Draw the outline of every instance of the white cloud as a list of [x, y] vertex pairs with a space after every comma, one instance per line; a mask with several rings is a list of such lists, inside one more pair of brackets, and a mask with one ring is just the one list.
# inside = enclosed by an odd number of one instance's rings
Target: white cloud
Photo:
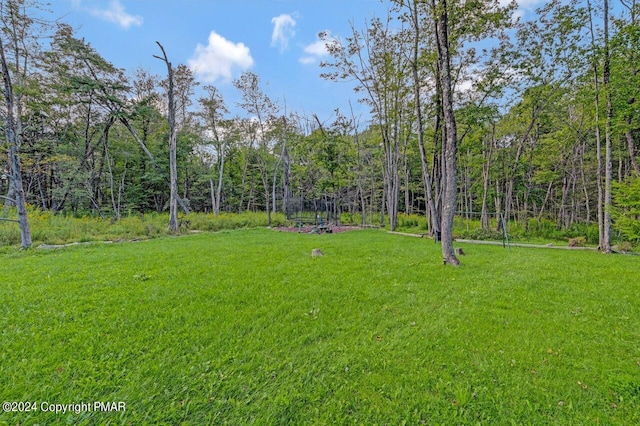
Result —
[[[539, 5], [546, 2], [548, 0], [516, 0], [516, 4], [517, 4], [519, 8], [530, 9], [534, 8]], [[504, 7], [512, 3], [512, 0], [499, 0], [499, 2], [500, 6]]]
[[328, 51], [326, 46], [326, 42], [322, 40], [318, 40], [304, 47], [304, 52], [311, 55], [320, 57], [328, 55]]
[[[517, 8], [514, 12], [513, 18], [516, 19], [520, 18], [520, 19], [524, 18], [525, 14], [533, 10], [540, 5], [544, 4], [548, 0], [516, 0]], [[500, 6], [505, 7], [512, 3], [512, 0], [499, 0]]]
[[306, 65], [314, 63], [329, 55], [326, 44], [336, 39], [334, 38], [329, 31], [325, 31], [326, 41], [319, 38], [314, 42], [303, 47], [304, 54], [299, 60], [299, 62]]
[[286, 14], [282, 14], [271, 19], [274, 26], [272, 34], [271, 47], [278, 47], [282, 53], [288, 46], [289, 39], [293, 38], [295, 35], [294, 27], [296, 26], [296, 20], [290, 15]]
[[206, 83], [212, 83], [220, 79], [227, 81], [232, 80], [232, 74], [235, 69], [239, 69], [243, 71], [253, 66], [254, 62], [249, 49], [244, 43], [234, 43], [221, 36], [212, 30], [208, 38], [208, 45], [204, 46], [200, 44], [197, 45], [193, 56], [188, 61], [188, 65], [201, 80]]
[[[107, 9], [89, 8], [87, 10], [88, 12], [97, 17], [117, 24], [123, 28], [127, 29], [132, 26], [141, 26], [143, 22], [143, 18], [137, 15], [135, 16], [126, 12], [124, 7], [119, 0], [111, 0]], [[71, 3], [76, 7], [80, 7], [80, 0], [75, 0]]]
[[299, 59], [299, 62], [305, 65], [309, 65], [314, 63], [318, 60], [315, 57], [311, 56], [304, 56]]
[[473, 81], [469, 79], [468, 79], [461, 81], [456, 88], [459, 92], [468, 92], [472, 90], [473, 88]]
[[546, 0], [517, 0], [518, 5], [523, 8], [527, 8], [530, 9], [535, 7], [546, 2]]

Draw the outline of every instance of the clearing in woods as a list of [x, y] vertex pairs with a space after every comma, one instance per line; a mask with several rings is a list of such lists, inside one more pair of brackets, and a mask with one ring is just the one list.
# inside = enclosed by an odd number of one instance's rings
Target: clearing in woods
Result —
[[[640, 418], [640, 298], [637, 257], [602, 255], [598, 253], [463, 245], [466, 255], [460, 268], [443, 267], [439, 247], [430, 240], [398, 236], [375, 230], [333, 234], [311, 235], [256, 229], [150, 240], [145, 242], [70, 247], [58, 250], [4, 253], [0, 263], [1, 401], [65, 404], [125, 402], [126, 411], [1, 412], [0, 424], [248, 424], [422, 424], [546, 424], [639, 424]], [[313, 248], [322, 249], [323, 257], [311, 257]]]

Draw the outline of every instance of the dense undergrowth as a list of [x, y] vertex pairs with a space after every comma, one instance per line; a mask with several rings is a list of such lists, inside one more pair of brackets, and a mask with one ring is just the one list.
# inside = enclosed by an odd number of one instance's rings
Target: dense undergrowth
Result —
[[[168, 214], [153, 213], [129, 215], [118, 220], [106, 219], [89, 215], [62, 215], [40, 210], [31, 210], [29, 217], [34, 245], [45, 244], [64, 244], [74, 242], [111, 241], [154, 238], [167, 235]], [[571, 241], [578, 241], [578, 245], [587, 245], [596, 246], [598, 242], [598, 229], [596, 224], [576, 224], [566, 229], [559, 229], [556, 222], [545, 220], [529, 219], [526, 224], [515, 221], [508, 222], [506, 239], [516, 242], [553, 242], [559, 244], [567, 244]], [[179, 233], [183, 234], [193, 231], [217, 231], [268, 226], [268, 215], [263, 212], [246, 212], [244, 213], [222, 213], [217, 216], [204, 213], [194, 213], [180, 216], [179, 221], [180, 226]], [[454, 238], [465, 239], [501, 241], [506, 237], [494, 218], [491, 222], [489, 229], [483, 229], [479, 220], [456, 217], [454, 233]], [[397, 231], [423, 234], [427, 233], [426, 218], [422, 215], [399, 214]], [[20, 244], [20, 235], [17, 223], [0, 221], [0, 246], [15, 246]], [[361, 215], [341, 214], [341, 223], [345, 225], [362, 225]], [[273, 227], [291, 225], [282, 213], [272, 214], [271, 223]], [[614, 233], [614, 242], [629, 251], [634, 247], [617, 233]], [[372, 217], [368, 217], [365, 222], [368, 226], [381, 224]], [[388, 220], [382, 227], [389, 229]]]
[[[29, 219], [34, 245], [45, 244], [55, 245], [76, 242], [107, 241], [154, 238], [167, 235], [168, 214], [149, 213], [126, 216], [118, 220], [108, 219], [87, 215], [79, 216], [56, 214], [47, 211], [30, 210]], [[218, 216], [202, 213], [194, 213], [179, 216], [179, 233], [184, 234], [190, 231], [215, 231], [268, 226], [268, 215], [263, 212], [246, 212], [238, 214], [222, 213]], [[20, 245], [20, 235], [18, 224], [13, 222], [0, 222], [0, 246], [15, 245]], [[277, 213], [272, 215], [271, 222], [272, 226], [282, 226], [285, 222], [284, 215]]]
[[[506, 238], [510, 241], [521, 242], [552, 242], [560, 244], [567, 244], [571, 241], [577, 241], [579, 245], [585, 245], [598, 246], [598, 229], [597, 224], [575, 224], [566, 228], [558, 227], [557, 223], [552, 220], [531, 218], [525, 223], [517, 221], [511, 221], [507, 223], [506, 237], [504, 231], [499, 227], [495, 217], [490, 223], [489, 229], [483, 229], [479, 219], [468, 219], [457, 216], [454, 222], [454, 237], [462, 239], [485, 240], [493, 240], [500, 241]], [[398, 218], [398, 226], [396, 230], [421, 234], [427, 232], [426, 218], [422, 215], [412, 215], [400, 214]], [[617, 232], [613, 232], [613, 243], [629, 248], [633, 246]]]

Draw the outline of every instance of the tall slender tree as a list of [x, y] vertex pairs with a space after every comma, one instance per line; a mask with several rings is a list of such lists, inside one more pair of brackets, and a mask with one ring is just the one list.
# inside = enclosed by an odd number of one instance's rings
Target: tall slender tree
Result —
[[453, 103], [451, 60], [449, 41], [449, 14], [446, 0], [431, 0], [435, 23], [438, 58], [438, 80], [442, 94], [442, 104], [444, 121], [443, 138], [443, 156], [444, 160], [443, 187], [443, 202], [441, 223], [442, 237], [442, 253], [444, 263], [456, 266], [460, 263], [454, 252], [453, 243], [453, 225], [456, 208], [457, 186], [457, 159], [456, 155], [457, 143], [457, 129]]
[[408, 103], [410, 88], [406, 80], [406, 70], [409, 69], [407, 55], [403, 53], [408, 41], [404, 32], [397, 32], [391, 27], [392, 17], [390, 13], [384, 20], [376, 18], [369, 21], [367, 29], [361, 31], [352, 26], [352, 34], [344, 45], [340, 40], [331, 38], [327, 33], [320, 34], [334, 62], [322, 62], [321, 67], [329, 70], [320, 75], [329, 81], [349, 80], [354, 79], [357, 83], [354, 91], [366, 94], [360, 101], [371, 107], [371, 111], [380, 135], [384, 154], [383, 173], [383, 200], [382, 213], [386, 209], [392, 231], [397, 225], [400, 184], [399, 170], [401, 159], [401, 146], [407, 135], [409, 110]]
[[22, 127], [20, 115], [16, 113], [16, 102], [14, 88], [9, 70], [5, 53], [4, 44], [0, 36], [0, 63], [4, 85], [4, 97], [6, 110], [4, 116], [5, 122], [4, 131], [7, 142], [9, 146], [8, 154], [10, 165], [11, 175], [11, 183], [13, 199], [9, 201], [15, 202], [18, 214], [18, 221], [20, 229], [22, 248], [29, 248], [32, 243], [30, 228], [26, 209], [25, 192], [23, 187], [21, 166], [20, 161], [19, 154], [21, 143]]
[[156, 42], [162, 51], [163, 57], [155, 55], [153, 56], [161, 60], [166, 64], [168, 75], [168, 106], [169, 140], [170, 185], [170, 214], [168, 226], [168, 230], [174, 233], [178, 232], [178, 221], [177, 217], [178, 197], [177, 158], [176, 111], [174, 97], [174, 81], [173, 68], [171, 63], [168, 59], [164, 47], [158, 42]]
[[23, 184], [22, 167], [20, 157], [24, 128], [22, 120], [23, 114], [23, 90], [27, 85], [29, 69], [34, 54], [39, 48], [35, 35], [35, 20], [27, 14], [28, 8], [39, 5], [23, 0], [1, 0], [0, 5], [0, 17], [3, 27], [0, 37], [0, 70], [3, 82], [2, 88], [4, 104], [4, 132], [8, 149], [9, 191], [5, 200], [15, 205], [17, 210], [20, 230], [22, 248], [29, 248], [32, 244], [31, 234], [26, 205], [26, 195]]
[[203, 121], [203, 132], [207, 134], [202, 137], [208, 143], [212, 143], [213, 149], [215, 150], [214, 159], [218, 174], [215, 186], [212, 177], [210, 180], [210, 184], [212, 204], [212, 209], [215, 216], [219, 214], [220, 210], [224, 171], [227, 149], [228, 151], [227, 142], [229, 139], [229, 129], [225, 129], [224, 115], [229, 113], [221, 94], [217, 88], [213, 86], [205, 86], [206, 96], [198, 99], [201, 109], [199, 114]]
[[409, 11], [409, 20], [413, 37], [413, 42], [410, 62], [413, 80], [414, 98], [416, 121], [416, 130], [421, 163], [421, 168], [425, 191], [428, 215], [428, 222], [429, 228], [434, 235], [438, 237], [441, 233], [439, 212], [436, 208], [432, 186], [432, 178], [429, 169], [428, 159], [425, 146], [425, 134], [422, 101], [422, 89], [424, 84], [420, 75], [420, 70], [422, 53], [420, 43], [424, 37], [420, 20], [421, 13], [420, 8], [425, 4], [418, 0], [413, 0], [405, 2]]
[[605, 253], [611, 253], [611, 226], [612, 188], [613, 175], [612, 164], [612, 132], [613, 106], [610, 77], [611, 72], [610, 44], [609, 24], [610, 16], [609, 4], [608, 0], [604, 0], [603, 3], [604, 60], [603, 71], [603, 83], [606, 99], [605, 143], [605, 178], [603, 208], [604, 212], [603, 223], [603, 240], [600, 245], [600, 249]]
[[251, 115], [251, 120], [248, 124], [249, 133], [248, 137], [256, 142], [257, 148], [254, 159], [259, 172], [263, 187], [265, 200], [265, 206], [268, 216], [268, 224], [271, 225], [271, 202], [276, 202], [271, 197], [269, 185], [270, 155], [270, 145], [273, 127], [272, 123], [276, 118], [279, 108], [260, 88], [260, 79], [258, 75], [252, 72], [247, 71], [242, 74], [240, 78], [234, 81], [234, 84], [240, 92], [242, 100], [238, 105]]

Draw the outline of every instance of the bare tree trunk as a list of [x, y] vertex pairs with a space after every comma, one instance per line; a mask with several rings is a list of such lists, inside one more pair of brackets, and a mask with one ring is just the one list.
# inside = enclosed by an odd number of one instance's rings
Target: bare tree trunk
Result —
[[444, 164], [444, 181], [442, 216], [442, 253], [444, 263], [456, 266], [460, 263], [455, 254], [453, 246], [453, 228], [456, 204], [457, 188], [456, 152], [457, 146], [457, 130], [453, 104], [453, 98], [450, 63], [447, 0], [432, 0], [433, 10], [435, 14], [436, 36], [438, 48], [439, 70], [439, 80], [442, 92], [442, 101], [445, 130], [445, 138], [443, 142]]
[[3, 197], [4, 201], [4, 206], [5, 210], [14, 205], [15, 203], [15, 187], [13, 183], [13, 179], [12, 178], [13, 174], [11, 165], [12, 163], [10, 160], [7, 165], [9, 173], [8, 176], [9, 180], [8, 181], [8, 186], [7, 193], [5, 197]]
[[177, 182], [177, 145], [175, 115], [174, 82], [172, 64], [168, 60], [164, 47], [158, 42], [156, 42], [163, 53], [163, 57], [155, 56], [157, 58], [164, 61], [167, 67], [168, 73], [168, 119], [170, 131], [169, 142], [170, 183], [170, 215], [168, 229], [170, 232], [177, 233], [178, 229], [177, 210], [178, 187]]
[[125, 186], [125, 182], [127, 167], [127, 163], [125, 160], [124, 169], [122, 175], [120, 184], [118, 188], [117, 206], [118, 218], [120, 217], [121, 211], [121, 207], [122, 195], [124, 191]]
[[6, 112], [4, 129], [6, 140], [9, 146], [9, 160], [11, 172], [10, 179], [18, 215], [18, 220], [21, 237], [21, 248], [25, 249], [30, 247], [32, 243], [30, 228], [26, 208], [25, 192], [23, 187], [21, 167], [19, 157], [20, 140], [22, 136], [22, 130], [21, 119], [19, 115], [15, 116], [14, 103], [14, 94], [13, 87], [6, 59], [2, 38], [0, 36], [0, 59], [4, 85], [4, 93]]
[[[107, 152], [105, 152], [106, 161], [108, 170], [109, 180], [109, 185], [111, 202], [115, 220], [120, 220], [120, 212], [116, 202], [115, 189], [115, 181], [112, 167], [111, 163], [111, 159]], [[106, 151], [106, 145], [105, 148]]]
[[590, 194], [588, 188], [585, 169], [584, 158], [586, 150], [586, 141], [583, 141], [581, 148], [581, 154], [579, 157], [580, 161], [580, 165], [581, 181], [584, 194], [585, 198], [586, 218], [586, 222], [588, 225], [591, 221], [591, 217]]
[[[286, 153], [286, 130], [285, 132], [285, 140], [283, 141], [283, 145], [280, 156], [277, 162], [273, 172], [272, 185], [272, 212], [274, 215], [277, 211], [276, 195], [277, 179], [278, 173], [280, 166], [284, 160]], [[286, 128], [286, 119], [284, 124]]]
[[393, 232], [397, 227], [399, 190], [400, 177], [398, 172], [399, 150], [398, 136], [394, 135], [392, 144], [389, 140], [388, 142], [387, 153], [385, 162], [386, 166], [385, 168], [387, 184], [386, 187], [387, 192], [386, 197], [387, 209], [387, 213], [389, 217], [390, 228]]
[[405, 161], [404, 183], [405, 189], [404, 194], [405, 214], [413, 214], [413, 206], [411, 205], [410, 188], [410, 172]]
[[613, 112], [612, 97], [610, 83], [610, 63], [609, 40], [609, 4], [608, 0], [604, 0], [604, 59], [603, 82], [605, 89], [607, 103], [606, 108], [605, 139], [605, 175], [604, 198], [603, 235], [604, 239], [600, 248], [605, 253], [611, 253], [611, 216], [612, 194], [612, 180], [613, 176], [612, 165], [612, 122]]
[[434, 202], [432, 190], [432, 182], [427, 159], [424, 138], [424, 133], [421, 101], [420, 86], [420, 80], [418, 72], [419, 40], [418, 28], [419, 28], [417, 4], [414, 0], [414, 8], [412, 14], [414, 29], [414, 46], [412, 64], [412, 68], [415, 103], [417, 126], [417, 133], [421, 164], [421, 168], [428, 212], [428, 230], [435, 236], [440, 234], [440, 219]]
[[221, 206], [221, 195], [223, 184], [224, 169], [225, 159], [224, 149], [221, 149], [221, 153], [219, 153], [219, 166], [218, 181], [216, 191], [216, 208], [213, 215], [217, 216], [220, 212]]
[[361, 149], [360, 141], [358, 133], [358, 124], [355, 118], [352, 106], [350, 102], [350, 111], [352, 119], [354, 136], [353, 137], [356, 147], [357, 175], [356, 177], [357, 193], [359, 197], [361, 213], [361, 224], [363, 227], [366, 223], [366, 202], [364, 192], [364, 187], [363, 180], [364, 180], [362, 164]]
[[[595, 94], [594, 95], [595, 119], [596, 152], [597, 166], [597, 186], [598, 190], [597, 207], [597, 217], [599, 232], [599, 238], [598, 249], [602, 250], [605, 245], [604, 224], [604, 192], [603, 181], [602, 154], [602, 148], [600, 128], [599, 88], [598, 61], [594, 57], [593, 61], [593, 74]], [[590, 0], [587, 1], [589, 12], [589, 19], [592, 48], [594, 51], [593, 55], [595, 56], [596, 47], [591, 6]]]
[[387, 186], [386, 179], [383, 185], [382, 198], [381, 202], [380, 217], [380, 227], [384, 227], [385, 221], [385, 210], [386, 202]]
[[490, 182], [490, 174], [493, 148], [495, 141], [495, 121], [492, 125], [492, 130], [491, 139], [489, 143], [488, 153], [485, 149], [486, 155], [486, 160], [483, 164], [483, 192], [482, 199], [481, 222], [481, 226], [483, 230], [490, 230], [490, 223], [488, 213], [487, 199]]
[[276, 192], [277, 182], [278, 171], [282, 162], [283, 157], [283, 153], [282, 151], [280, 157], [277, 162], [273, 172], [272, 185], [272, 194], [271, 199], [272, 197], [271, 213], [275, 214], [277, 211], [277, 196]]
[[[433, 143], [434, 147], [432, 176], [433, 180], [434, 200], [435, 214], [434, 221], [437, 221], [438, 230], [435, 234], [437, 242], [441, 240], [441, 232], [442, 222], [441, 224], [443, 194], [444, 176], [444, 168], [442, 148], [442, 141], [444, 133], [442, 125], [442, 93], [439, 82], [436, 85], [436, 121], [434, 130]], [[439, 65], [436, 67], [439, 69]]]
[[265, 199], [265, 209], [267, 213], [268, 222], [266, 226], [271, 226], [271, 214], [272, 214], [270, 206], [270, 194], [269, 187], [268, 170], [268, 166], [267, 162], [263, 158], [259, 158], [258, 164], [258, 168], [260, 172], [261, 178], [263, 184]]
[[289, 208], [290, 201], [291, 197], [291, 187], [290, 183], [291, 179], [291, 167], [289, 154], [288, 150], [285, 145], [283, 153], [284, 159], [283, 182], [283, 197], [282, 210], [285, 214]]
[[566, 229], [568, 225], [568, 214], [567, 203], [569, 188], [569, 179], [566, 172], [564, 172], [562, 177], [561, 201], [557, 220], [557, 229]]
[[245, 160], [243, 168], [243, 172], [241, 182], [241, 191], [238, 209], [238, 213], [242, 213], [243, 207], [244, 207], [245, 189], [248, 170], [249, 160], [249, 153], [248, 149], [245, 156]]
[[214, 187], [213, 179], [209, 179], [210, 187], [210, 193], [212, 205], [212, 211], [215, 217], [216, 216], [218, 215], [218, 208], [216, 200], [216, 195]]

